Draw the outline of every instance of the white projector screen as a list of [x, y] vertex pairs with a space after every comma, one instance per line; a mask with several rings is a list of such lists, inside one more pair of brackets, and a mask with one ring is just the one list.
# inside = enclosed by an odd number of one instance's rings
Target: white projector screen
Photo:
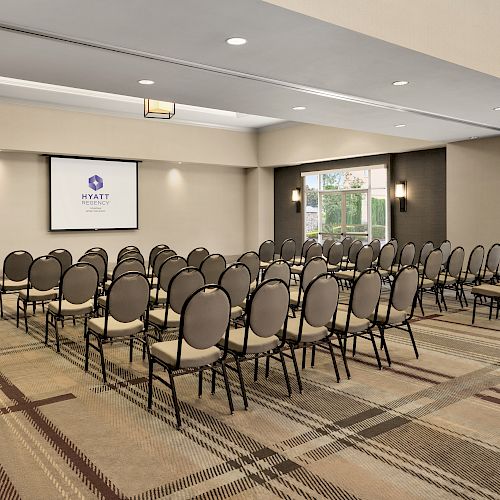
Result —
[[138, 229], [138, 165], [136, 161], [109, 160], [50, 156], [50, 231], [79, 230], [133, 229]]

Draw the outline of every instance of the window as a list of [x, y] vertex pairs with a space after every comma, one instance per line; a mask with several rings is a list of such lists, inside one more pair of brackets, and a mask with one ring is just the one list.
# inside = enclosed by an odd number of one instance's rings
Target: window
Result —
[[344, 236], [348, 235], [366, 242], [376, 238], [383, 242], [388, 240], [387, 168], [383, 165], [347, 170], [338, 170], [304, 174], [305, 203], [304, 220], [305, 237], [315, 237], [321, 242], [328, 237], [339, 239]]

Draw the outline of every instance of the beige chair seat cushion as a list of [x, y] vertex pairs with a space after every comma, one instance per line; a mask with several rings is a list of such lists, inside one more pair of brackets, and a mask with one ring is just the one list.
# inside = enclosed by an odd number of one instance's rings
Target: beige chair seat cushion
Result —
[[390, 269], [390, 273], [393, 274], [397, 274], [397, 273], [399, 270], [399, 265], [395, 264], [396, 265], [392, 265]]
[[[361, 332], [367, 329], [370, 325], [370, 321], [367, 319], [363, 319], [356, 317], [352, 312], [350, 316], [349, 326], [347, 332], [352, 333]], [[346, 328], [347, 319], [348, 311], [339, 308], [337, 311], [335, 323], [335, 330], [344, 332]], [[326, 326], [331, 329], [331, 322]]]
[[[323, 339], [328, 336], [329, 330], [325, 327], [314, 327], [312, 326], [304, 320], [301, 341], [305, 343], [317, 341]], [[289, 318], [287, 324], [286, 339], [288, 340], [297, 341], [299, 332], [300, 322], [300, 318], [298, 317], [296, 318]], [[278, 335], [281, 339], [282, 335], [282, 331]]]
[[299, 289], [300, 288], [296, 287], [292, 289], [290, 289], [290, 305], [297, 306], [299, 302]]
[[340, 269], [339, 265], [334, 265], [328, 264], [327, 267], [328, 272], [336, 272]]
[[[256, 354], [266, 352], [275, 348], [279, 342], [279, 338], [275, 335], [266, 338], [258, 336], [250, 330], [248, 337], [247, 350], [246, 352], [250, 354]], [[245, 333], [245, 328], [238, 328], [229, 331], [228, 348], [231, 350], [239, 353], [243, 352]], [[222, 347], [224, 344], [224, 338], [219, 343]]]
[[435, 284], [436, 283], [432, 280], [425, 278], [424, 278], [422, 282], [421, 287], [422, 288], [426, 289], [427, 288], [432, 288]]
[[378, 271], [380, 275], [382, 278], [387, 277], [391, 274], [388, 270], [382, 269], [378, 269]]
[[102, 307], [104, 310], [106, 307], [107, 301], [107, 297], [105, 296], [99, 296], [97, 302], [98, 302], [98, 306]]
[[111, 279], [108, 279], [104, 284], [104, 290], [106, 290], [107, 291], [111, 285], [112, 282]]
[[14, 281], [7, 279], [6, 278], [3, 284], [3, 290], [6, 291], [14, 291], [21, 290], [28, 287], [28, 281], [27, 279], [20, 281]]
[[108, 270], [107, 273], [106, 277], [108, 281], [111, 281], [113, 277], [113, 270]]
[[[108, 319], [107, 337], [123, 337], [137, 334], [143, 331], [144, 327], [143, 322], [138, 319], [134, 320], [135, 321], [125, 323], [118, 321], [110, 316]], [[88, 328], [94, 332], [104, 336], [105, 318], [103, 317], [89, 319]]]
[[[335, 274], [335, 277], [338, 279], [343, 279], [351, 281], [354, 279], [355, 271], [353, 270], [348, 270], [344, 271], [340, 271]], [[355, 273], [358, 275], [359, 275], [359, 273]]]
[[[391, 307], [389, 322], [391, 324], [399, 324], [403, 322], [407, 317], [407, 313], [404, 311], [399, 311], [393, 307]], [[380, 304], [377, 313], [377, 318], [375, 322], [384, 323], [387, 317], [387, 313], [388, 305], [384, 304]], [[374, 321], [374, 313], [370, 317], [370, 321]]]
[[483, 275], [482, 273], [480, 276], [481, 281], [489, 281], [493, 278], [494, 274], [493, 273], [489, 271], [485, 271]]
[[451, 276], [440, 275], [439, 278], [438, 283], [442, 285], [448, 285], [456, 283], [457, 279]]
[[235, 307], [231, 307], [230, 317], [231, 319], [235, 319], [240, 317], [242, 316], [244, 311], [242, 307], [238, 306], [233, 306]]
[[[214, 346], [206, 349], [198, 349], [191, 347], [187, 342], [183, 341], [182, 342], [180, 368], [195, 368], [214, 363], [221, 357], [222, 351], [218, 348]], [[151, 347], [151, 354], [165, 363], [171, 366], [176, 366], [178, 343], [177, 339], [171, 341], [167, 341], [154, 343]]]
[[355, 263], [349, 262], [344, 267], [344, 268], [350, 270], [356, 269], [355, 268]]
[[[149, 322], [154, 325], [159, 327], [163, 327], [166, 311], [165, 309], [158, 309], [150, 311], [149, 316]], [[179, 327], [180, 323], [180, 315], [170, 308], [168, 311], [167, 328], [172, 328]]]
[[154, 289], [150, 291], [150, 302], [156, 304], [165, 304], [167, 301], [167, 293], [165, 290], [161, 289], [157, 290], [158, 289]]
[[[88, 314], [92, 312], [94, 308], [94, 303], [93, 298], [81, 304], [75, 304], [71, 303], [66, 300], [61, 300], [61, 310], [60, 314], [63, 316], [77, 316], [84, 315]], [[53, 301], [48, 304], [48, 309], [51, 313], [57, 314], [59, 309], [59, 301]]]
[[[36, 301], [48, 301], [53, 300], [57, 298], [57, 291], [53, 289], [44, 291], [31, 288], [29, 291], [29, 300], [33, 302]], [[20, 291], [19, 296], [23, 301], [26, 301], [28, 294], [28, 290], [24, 290]]]
[[267, 269], [267, 267], [269, 267], [272, 262], [268, 262], [260, 261], [260, 262], [259, 268], [262, 269]]
[[500, 286], [498, 285], [492, 285], [484, 284], [486, 285], [482, 285], [474, 286], [471, 291], [472, 294], [496, 298], [500, 296]]
[[291, 274], [301, 274], [304, 267], [305, 266], [299, 265], [294, 265], [292, 266], [291, 267]]

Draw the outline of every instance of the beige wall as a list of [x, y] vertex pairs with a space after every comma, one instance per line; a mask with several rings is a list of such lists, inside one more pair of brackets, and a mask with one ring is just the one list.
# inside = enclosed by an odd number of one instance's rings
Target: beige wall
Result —
[[500, 77], [500, 59], [497, 54], [500, 43], [500, 31], [497, 26], [500, 15], [500, 2], [496, 0], [352, 0], [265, 0], [271, 3], [334, 24], [417, 51], [479, 71]]
[[500, 173], [500, 137], [448, 144], [447, 149], [447, 229], [448, 237], [454, 245], [462, 245], [468, 253], [476, 244], [483, 244], [487, 249], [492, 243], [500, 241], [500, 205], [499, 201]]
[[298, 124], [289, 126], [263, 129], [258, 135], [258, 161], [260, 166], [280, 166], [327, 160], [407, 151], [434, 147], [441, 144], [425, 141], [357, 131], [317, 125]]
[[0, 103], [0, 150], [10, 150], [73, 155], [167, 161], [247, 167], [257, 167], [256, 133], [183, 125], [165, 121], [128, 118], [63, 110], [53, 108]]
[[129, 244], [137, 244], [145, 254], [157, 243], [167, 243], [181, 254], [185, 254], [195, 246], [203, 245], [213, 252], [219, 252], [227, 255], [240, 254], [245, 250], [245, 183], [245, 169], [239, 168], [188, 164], [174, 165], [163, 162], [145, 161], [139, 165], [139, 231], [59, 232], [48, 232], [49, 193], [47, 159], [34, 154], [1, 152], [0, 157], [0, 203], [2, 218], [2, 228], [0, 242], [0, 255], [4, 256], [12, 250], [23, 248], [37, 256], [59, 247], [68, 248], [77, 259], [86, 249], [97, 245], [105, 247], [113, 261], [119, 248]]

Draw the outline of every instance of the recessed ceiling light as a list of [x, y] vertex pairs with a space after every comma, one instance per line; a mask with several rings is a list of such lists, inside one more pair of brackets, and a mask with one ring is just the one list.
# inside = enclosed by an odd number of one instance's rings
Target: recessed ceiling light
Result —
[[406, 81], [402, 80], [400, 81], [394, 81], [392, 84], [392, 85], [397, 86], [403, 86], [409, 84], [409, 81]]
[[292, 108], [293, 110], [297, 111], [301, 111], [306, 109], [306, 107], [304, 106], [296, 106]]
[[177, 162], [179, 165], [183, 163], [182, 161], [179, 161]]
[[239, 37], [233, 37], [226, 39], [226, 43], [230, 45], [238, 46], [243, 45], [247, 43], [247, 41], [245, 38]]
[[406, 124], [398, 124], [394, 125], [395, 128], [399, 128], [406, 127]]
[[146, 79], [142, 79], [138, 81], [139, 84], [144, 85], [153, 85], [155, 82], [152, 80]]
[[471, 135], [470, 140], [473, 140], [478, 139], [478, 136], [472, 136]]
[[495, 111], [500, 111], [500, 107], [496, 107], [492, 109]]

